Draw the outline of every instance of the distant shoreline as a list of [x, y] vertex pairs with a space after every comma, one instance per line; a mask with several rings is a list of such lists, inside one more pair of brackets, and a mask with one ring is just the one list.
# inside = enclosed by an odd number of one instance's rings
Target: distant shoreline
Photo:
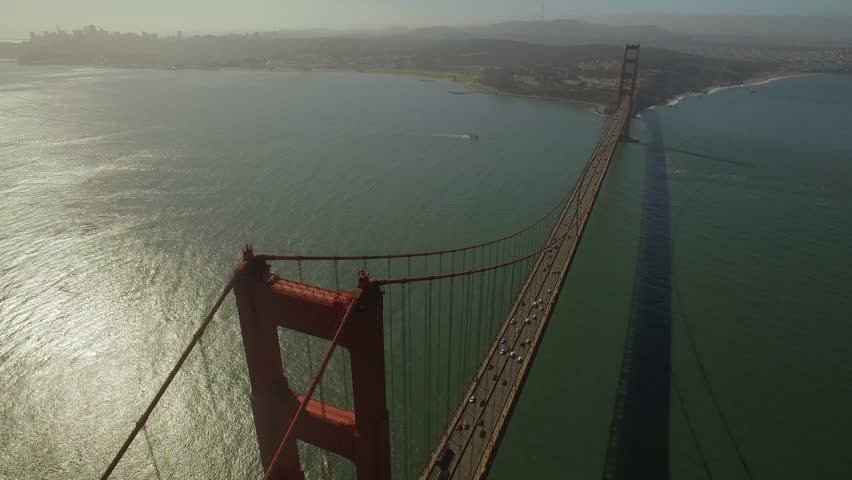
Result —
[[777, 73], [761, 75], [754, 77], [739, 85], [721, 86], [717, 86], [707, 90], [706, 93], [711, 94], [721, 91], [734, 88], [740, 88], [763, 85], [777, 81], [786, 79], [824, 75], [827, 73], [814, 73], [790, 72], [788, 73]]
[[597, 113], [603, 114], [605, 108], [603, 105], [591, 102], [555, 97], [551, 97], [521, 94], [506, 92], [502, 91], [480, 84], [473, 75], [466, 73], [459, 73], [440, 71], [392, 69], [387, 69], [374, 69], [356, 70], [354, 71], [365, 73], [376, 73], [403, 76], [409, 76], [426, 79], [435, 80], [444, 80], [461, 84], [467, 89], [477, 93], [481, 93], [523, 98], [569, 103], [589, 107]]
[[569, 103], [588, 107], [596, 113], [600, 114], [604, 114], [605, 108], [603, 105], [591, 102], [555, 97], [550, 97], [531, 95], [520, 94], [505, 92], [498, 90], [484, 89], [478, 88], [475, 86], [466, 84], [465, 87], [478, 93], [482, 93], [491, 94], [514, 97], [540, 100], [544, 100], [558, 102]]
[[[219, 71], [255, 71], [278, 72], [341, 72], [391, 75], [412, 77], [428, 80], [441, 80], [460, 84], [472, 92], [571, 104], [587, 108], [597, 114], [606, 115], [606, 106], [597, 103], [567, 98], [542, 96], [507, 92], [479, 83], [474, 75], [469, 73], [437, 70], [427, 70], [384, 68], [306, 67], [273, 67], [269, 68], [182, 66], [177, 67], [148, 65], [136, 65], [38, 62], [20, 64], [28, 66], [58, 66], [104, 68], [144, 69], [173, 71], [186, 70]], [[713, 85], [696, 92], [685, 92], [674, 96], [663, 103], [647, 107], [647, 109], [668, 108], [676, 106], [685, 98], [712, 94], [723, 90], [763, 85], [779, 80], [829, 74], [826, 73], [779, 72], [767, 72], [748, 79], [742, 83], [730, 85]]]
[[758, 75], [747, 80], [740, 84], [728, 85], [717, 85], [706, 88], [698, 92], [689, 92], [677, 95], [668, 100], [665, 104], [648, 107], [650, 109], [661, 107], [669, 108], [677, 105], [687, 97], [709, 95], [725, 90], [737, 88], [744, 88], [765, 85], [777, 81], [786, 79], [824, 75], [828, 73], [814, 73], [792, 72], [783, 73], [779, 72]]
[[597, 103], [565, 98], [521, 94], [501, 91], [479, 83], [474, 75], [470, 73], [434, 70], [399, 69], [393, 68], [370, 68], [358, 69], [354, 68], [316, 67], [305, 68], [293, 67], [252, 68], [242, 67], [219, 67], [185, 66], [174, 68], [168, 66], [140, 65], [68, 63], [38, 63], [23, 63], [27, 66], [67, 66], [101, 68], [145, 69], [170, 71], [189, 70], [216, 71], [256, 71], [279, 72], [341, 72], [394, 75], [432, 80], [442, 80], [460, 84], [472, 92], [565, 103], [586, 107], [598, 114], [604, 115], [606, 107]]

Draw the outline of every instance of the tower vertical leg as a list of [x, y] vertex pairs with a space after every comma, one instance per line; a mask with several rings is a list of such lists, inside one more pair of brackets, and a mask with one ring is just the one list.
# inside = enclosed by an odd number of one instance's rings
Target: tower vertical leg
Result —
[[[288, 384], [283, 372], [276, 325], [266, 321], [258, 314], [253, 296], [253, 286], [257, 279], [252, 277], [262, 273], [257, 271], [257, 265], [252, 265], [246, 268], [234, 288], [251, 387], [251, 402], [257, 437], [263, 468], [267, 469], [276, 451], [282, 434], [281, 429], [292, 415], [297, 407], [297, 401]], [[284, 479], [304, 480], [304, 474], [301, 468], [296, 442], [293, 440], [284, 446], [281, 457], [272, 476], [273, 480]]]
[[377, 287], [364, 285], [365, 289], [362, 294], [356, 316], [352, 318], [352, 336], [347, 339], [351, 357], [354, 407], [356, 414], [356, 427], [359, 437], [356, 449], [356, 462], [357, 479], [391, 480], [390, 464], [389, 416], [386, 403], [383, 327], [383, 312], [382, 291]]

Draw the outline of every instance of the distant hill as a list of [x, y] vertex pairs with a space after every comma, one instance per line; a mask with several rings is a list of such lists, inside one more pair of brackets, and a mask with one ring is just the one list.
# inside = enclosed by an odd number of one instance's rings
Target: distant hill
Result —
[[710, 44], [654, 26], [613, 26], [574, 20], [547, 21], [514, 21], [482, 26], [458, 27], [442, 26], [410, 30], [392, 29], [331, 34], [325, 31], [279, 31], [249, 34], [160, 36], [152, 33], [113, 32], [91, 25], [79, 30], [44, 32], [21, 44], [0, 44], [0, 55], [16, 56], [21, 64], [73, 64], [181, 69], [190, 68], [295, 69], [301, 70], [336, 69], [375, 71], [440, 72], [449, 78], [462, 79], [470, 88], [520, 95], [575, 100], [606, 107], [618, 85], [619, 65], [625, 41], [642, 43], [640, 78], [641, 88], [640, 105], [655, 105], [682, 94], [718, 86], [739, 84], [761, 74], [797, 72], [852, 72], [852, 49], [765, 47]]
[[[504, 92], [544, 97], [576, 99], [605, 105], [614, 95], [613, 80], [617, 75], [624, 44], [590, 44], [567, 46], [534, 44], [509, 40], [477, 39], [433, 40], [415, 49], [405, 51], [404, 68], [431, 70], [447, 70], [480, 71], [479, 82]], [[714, 86], [739, 84], [759, 74], [777, 67], [735, 60], [716, 59], [659, 48], [642, 46], [640, 79], [642, 87], [639, 103], [641, 107], [659, 104], [683, 93], [701, 91]], [[530, 81], [517, 81], [527, 77]]]
[[13, 42], [0, 42], [0, 59], [12, 59], [16, 58], [22, 50], [22, 44]]
[[560, 45], [599, 44], [622, 44], [628, 41], [640, 41], [646, 45], [667, 48], [675, 48], [714, 45], [769, 46], [803, 47], [807, 46], [852, 47], [852, 16], [820, 17], [709, 15], [659, 15], [640, 14], [600, 16], [598, 22], [573, 19], [564, 19], [545, 21], [511, 21], [494, 24], [459, 27], [431, 27], [410, 31], [411, 36], [433, 39], [485, 38], [511, 40], [533, 43]]
[[852, 15], [817, 16], [795, 15], [698, 15], [647, 13], [638, 14], [604, 14], [585, 18], [589, 21], [616, 26], [644, 24], [655, 25], [675, 34], [685, 36], [694, 41], [710, 43], [767, 46], [801, 46], [852, 47]]
[[[568, 45], [545, 44], [484, 36], [519, 37], [538, 30], [530, 22], [509, 22], [468, 32], [442, 26], [389, 36], [362, 35], [314, 38], [283, 38], [276, 34], [175, 37], [160, 37], [154, 34], [114, 33], [93, 27], [71, 32], [50, 32], [36, 36], [23, 46], [18, 62], [36, 64], [79, 64], [166, 68], [335, 69], [444, 72], [470, 79], [484, 89], [520, 95], [575, 100], [605, 107], [614, 97], [624, 38], [618, 37], [633, 31], [628, 29], [602, 29], [600, 35], [613, 41], [594, 44]], [[658, 104], [673, 96], [714, 86], [736, 84], [774, 67], [742, 61], [715, 59], [647, 46], [643, 43], [640, 73], [642, 86], [641, 105]], [[535, 34], [540, 43], [545, 37], [567, 42], [575, 35], [588, 38], [590, 27], [582, 22], [547, 22], [548, 28]], [[577, 27], [572, 34], [560, 34], [570, 25]], [[654, 30], [661, 37], [667, 33]]]
[[423, 38], [436, 39], [488, 38], [541, 44], [562, 45], [601, 44], [620, 44], [638, 41], [648, 45], [662, 46], [689, 41], [688, 37], [670, 32], [655, 26], [613, 26], [569, 19], [546, 21], [510, 21], [489, 25], [462, 27], [430, 27], [412, 31], [410, 35]]

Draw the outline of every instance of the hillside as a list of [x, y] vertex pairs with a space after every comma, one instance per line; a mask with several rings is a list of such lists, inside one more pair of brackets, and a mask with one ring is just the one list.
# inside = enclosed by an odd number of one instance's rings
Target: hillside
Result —
[[20, 54], [22, 50], [22, 46], [20, 43], [4, 42], [0, 42], [0, 59], [12, 59], [17, 58]]
[[[314, 38], [283, 38], [264, 34], [220, 36], [162, 37], [153, 34], [111, 33], [92, 27], [70, 33], [52, 32], [37, 36], [20, 46], [19, 63], [48, 63], [170, 68], [353, 69], [357, 70], [392, 69], [464, 73], [466, 77], [476, 77], [476, 87], [500, 92], [579, 101], [607, 105], [613, 97], [623, 47], [619, 45], [583, 45], [567, 46], [535, 44], [511, 40], [467, 38], [437, 38], [421, 30], [413, 34]], [[751, 62], [717, 59], [643, 46], [640, 71], [642, 90], [641, 105], [658, 104], [673, 96], [714, 86], [740, 83], [774, 66]]]

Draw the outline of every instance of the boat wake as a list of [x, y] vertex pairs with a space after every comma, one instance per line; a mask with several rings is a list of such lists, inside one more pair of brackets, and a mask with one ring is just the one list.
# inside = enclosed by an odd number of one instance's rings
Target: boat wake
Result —
[[472, 139], [478, 139], [478, 135], [472, 134], [461, 134], [447, 133], [443, 133], [441, 134], [435, 134], [432, 136], [439, 137], [449, 138]]

